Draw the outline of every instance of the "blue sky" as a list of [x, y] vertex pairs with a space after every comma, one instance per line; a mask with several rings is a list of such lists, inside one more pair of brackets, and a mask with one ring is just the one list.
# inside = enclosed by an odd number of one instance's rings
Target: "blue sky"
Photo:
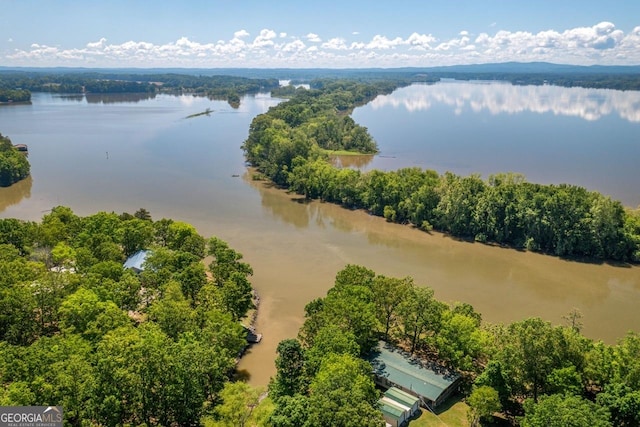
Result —
[[282, 67], [303, 68], [320, 67], [343, 68], [425, 66], [514, 61], [541, 61], [587, 65], [640, 65], [640, 0], [562, 0], [386, 1], [370, 0], [278, 1], [230, 0], [224, 1], [100, 0], [0, 0], [0, 66], [162, 67]]

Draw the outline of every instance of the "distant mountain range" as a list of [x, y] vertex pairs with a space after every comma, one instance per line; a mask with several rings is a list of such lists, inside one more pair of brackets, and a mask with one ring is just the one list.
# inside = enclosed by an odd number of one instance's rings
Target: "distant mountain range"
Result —
[[108, 68], [56, 67], [12, 67], [0, 66], [0, 72], [24, 72], [31, 73], [35, 72], [54, 73], [90, 73], [159, 74], [171, 73], [195, 75], [225, 75], [260, 78], [271, 77], [287, 79], [292, 78], [305, 78], [321, 76], [340, 76], [358, 74], [365, 74], [444, 73], [467, 73], [548, 74], [598, 74], [621, 75], [640, 74], [640, 65], [628, 66], [604, 66], [600, 65], [584, 66], [536, 62], [525, 63], [517, 62], [477, 64], [429, 67], [370, 68], [329, 69], [325, 68], [306, 68], [302, 69], [292, 68]]
[[640, 65], [630, 66], [604, 66], [600, 65], [584, 66], [538, 62], [523, 63], [519, 62], [507, 62], [503, 63], [459, 65], [426, 68], [432, 72], [494, 73], [568, 73], [591, 74], [640, 74]]

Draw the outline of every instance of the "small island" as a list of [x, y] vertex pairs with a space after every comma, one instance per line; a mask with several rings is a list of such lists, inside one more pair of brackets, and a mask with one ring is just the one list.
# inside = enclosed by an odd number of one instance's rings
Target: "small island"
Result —
[[30, 172], [30, 165], [25, 154], [28, 147], [24, 144], [13, 145], [10, 139], [0, 134], [0, 187], [7, 187], [29, 176]]

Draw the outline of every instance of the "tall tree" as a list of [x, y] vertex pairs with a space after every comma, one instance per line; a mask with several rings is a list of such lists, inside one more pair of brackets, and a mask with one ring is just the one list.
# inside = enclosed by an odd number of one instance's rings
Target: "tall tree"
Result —
[[525, 415], [521, 421], [522, 427], [607, 427], [612, 425], [609, 420], [609, 414], [606, 408], [597, 405], [579, 396], [554, 394], [556, 395], [543, 396], [538, 403], [532, 400], [527, 400], [524, 405]]
[[279, 343], [276, 351], [277, 355], [275, 363], [276, 367], [276, 375], [270, 386], [270, 391], [273, 398], [277, 399], [283, 396], [293, 396], [296, 394], [305, 392], [306, 386], [306, 381], [304, 369], [304, 352], [299, 341], [292, 339], [286, 339]]
[[399, 312], [402, 318], [402, 325], [404, 334], [410, 341], [411, 345], [410, 350], [412, 353], [415, 351], [422, 333], [428, 330], [435, 331], [439, 328], [442, 314], [446, 306], [433, 298], [433, 289], [425, 287], [414, 286], [399, 308]]
[[318, 373], [310, 385], [309, 409], [308, 426], [343, 426], [347, 427], [356, 426], [382, 426], [382, 414], [377, 408], [378, 393], [370, 376], [371, 368], [366, 362], [356, 359], [349, 355], [330, 355], [323, 362]]
[[496, 412], [500, 411], [501, 407], [499, 396], [496, 390], [488, 386], [481, 386], [473, 389], [467, 400], [468, 405], [469, 405], [468, 418], [472, 427], [476, 427], [480, 425], [480, 421], [489, 417]]
[[215, 411], [224, 426], [235, 427], [244, 427], [249, 425], [248, 423], [256, 407], [258, 406], [262, 390], [258, 388], [254, 388], [243, 382], [227, 382], [220, 394], [223, 404], [216, 406]]
[[409, 276], [403, 279], [391, 278], [379, 275], [375, 277], [372, 287], [379, 320], [384, 327], [384, 335], [388, 340], [389, 331], [396, 321], [400, 304], [408, 297], [414, 282]]

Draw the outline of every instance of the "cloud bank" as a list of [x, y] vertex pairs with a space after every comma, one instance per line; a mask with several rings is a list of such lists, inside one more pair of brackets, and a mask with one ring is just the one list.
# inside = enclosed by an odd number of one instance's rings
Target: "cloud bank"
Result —
[[231, 38], [203, 43], [190, 40], [186, 37], [164, 44], [133, 40], [118, 44], [111, 44], [106, 38], [90, 41], [80, 47], [49, 46], [35, 43], [26, 49], [18, 49], [2, 55], [4, 65], [15, 66], [159, 67], [283, 67], [300, 68], [321, 67], [342, 68], [428, 66], [515, 61], [523, 62], [540, 61], [580, 65], [640, 65], [640, 25], [626, 34], [610, 22], [601, 22], [590, 27], [579, 27], [562, 31], [550, 30], [534, 33], [523, 31], [498, 31], [492, 34], [485, 32], [474, 35], [462, 29], [456, 37], [443, 40], [432, 34], [414, 32], [405, 37], [377, 34], [367, 41], [349, 40], [359, 36], [357, 32], [340, 37], [327, 37], [311, 32], [298, 36], [263, 28], [257, 35], [242, 29], [236, 31]]

